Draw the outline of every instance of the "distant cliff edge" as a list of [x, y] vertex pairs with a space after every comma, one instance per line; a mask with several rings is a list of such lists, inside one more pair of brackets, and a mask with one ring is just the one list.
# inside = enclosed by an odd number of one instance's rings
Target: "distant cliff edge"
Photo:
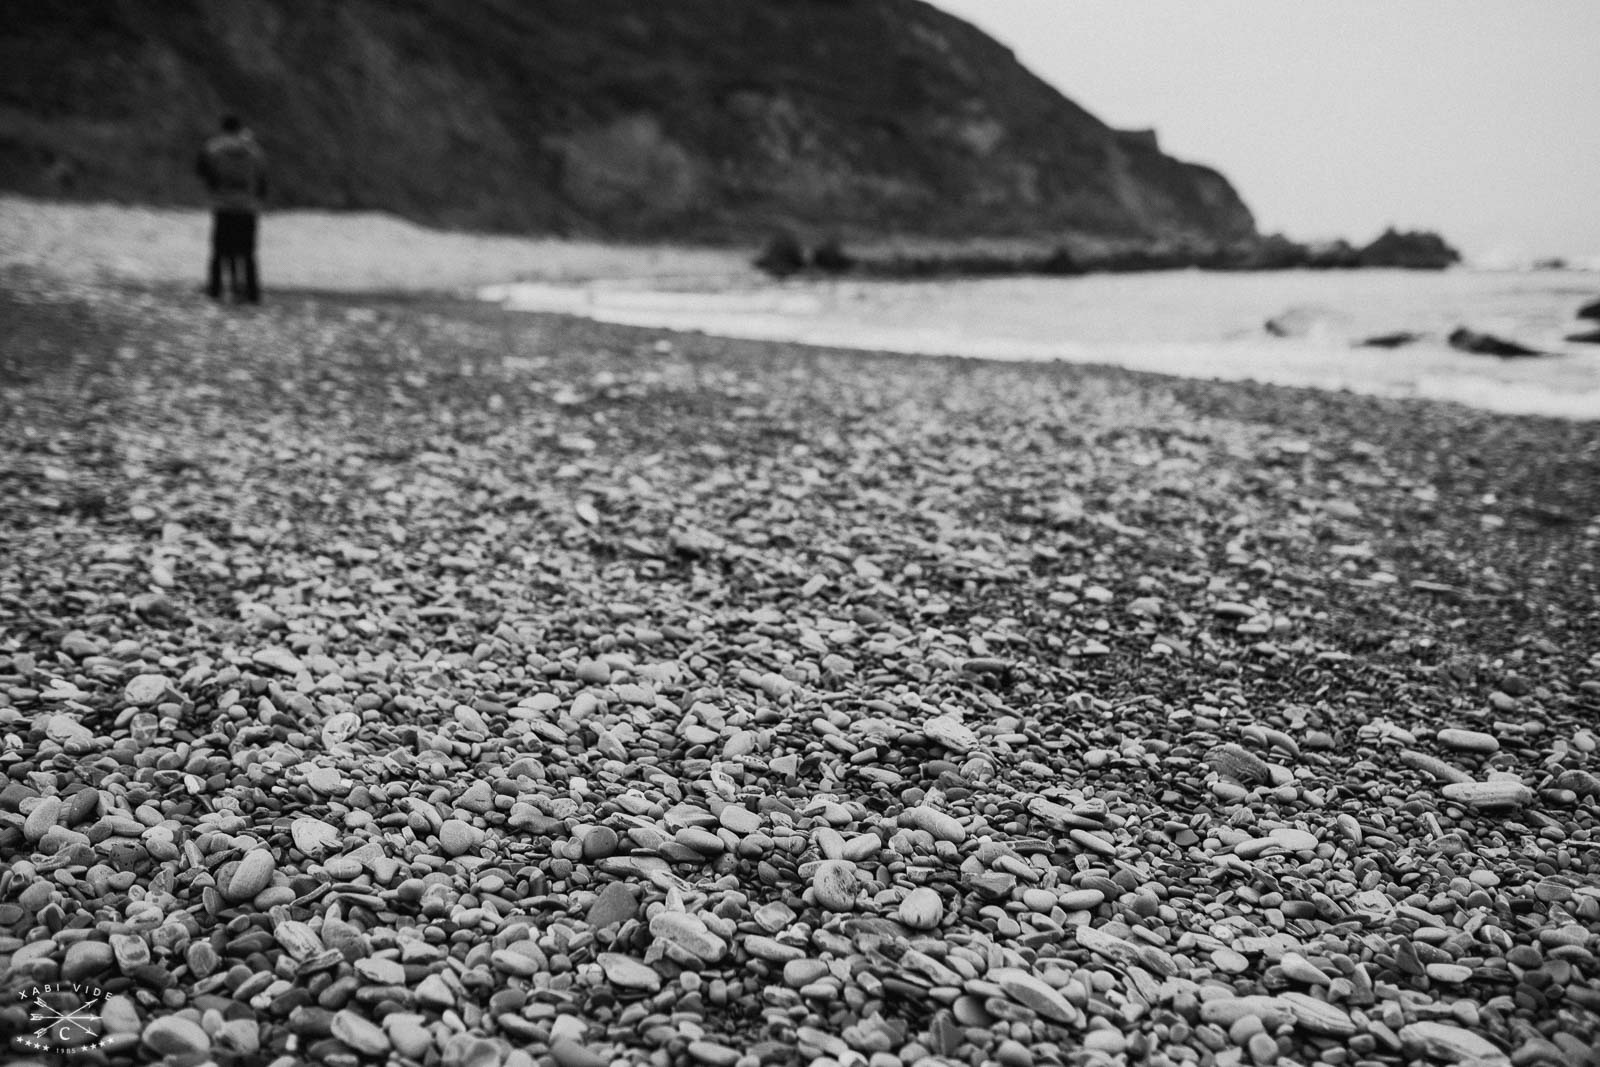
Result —
[[1164, 155], [1151, 131], [1114, 131], [1022, 67], [1007, 49], [968, 24], [916, 0], [545, 0], [131, 0], [86, 5], [0, 0], [0, 188], [38, 196], [180, 204], [200, 203], [192, 153], [223, 111], [237, 111], [254, 127], [271, 156], [274, 205], [385, 210], [428, 224], [484, 230], [723, 243], [762, 241], [777, 229], [853, 243], [885, 239], [1077, 241], [1105, 248], [1213, 248], [1257, 243], [1252, 215], [1223, 175]]

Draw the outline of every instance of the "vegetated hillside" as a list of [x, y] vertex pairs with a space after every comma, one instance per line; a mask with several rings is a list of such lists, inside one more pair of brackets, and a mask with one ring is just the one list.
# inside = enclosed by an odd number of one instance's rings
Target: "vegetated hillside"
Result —
[[973, 27], [917, 0], [106, 0], [89, 4], [0, 0], [0, 188], [37, 195], [193, 204], [202, 198], [191, 166], [197, 146], [225, 109], [239, 112], [256, 130], [271, 156], [276, 205], [387, 209], [427, 223], [485, 229], [692, 240], [748, 240], [783, 225], [849, 239], [892, 233], [938, 237], [1091, 235], [1115, 239], [1225, 243], [1255, 236], [1252, 215], [1220, 173], [1164, 156], [1151, 136], [1114, 131], [1023, 68], [1008, 50]]

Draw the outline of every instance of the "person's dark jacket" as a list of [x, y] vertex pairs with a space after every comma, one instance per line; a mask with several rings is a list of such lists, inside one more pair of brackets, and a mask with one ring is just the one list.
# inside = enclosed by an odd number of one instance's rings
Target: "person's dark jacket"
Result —
[[203, 148], [197, 162], [197, 171], [209, 190], [214, 211], [259, 213], [266, 190], [266, 162], [264, 152], [248, 129], [234, 133], [222, 133], [210, 139]]

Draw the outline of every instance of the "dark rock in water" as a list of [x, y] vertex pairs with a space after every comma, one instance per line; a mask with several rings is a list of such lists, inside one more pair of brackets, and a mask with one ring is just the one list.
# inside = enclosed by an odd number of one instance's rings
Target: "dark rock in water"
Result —
[[855, 266], [855, 259], [846, 252], [839, 241], [832, 239], [825, 241], [813, 250], [811, 257], [812, 267], [825, 273], [846, 273]]
[[1600, 320], [1600, 297], [1579, 308], [1575, 317], [1596, 320]]
[[1600, 329], [1596, 329], [1588, 331], [1569, 335], [1565, 338], [1569, 342], [1577, 343], [1600, 344]]
[[1450, 333], [1448, 340], [1452, 347], [1468, 353], [1490, 355], [1506, 358], [1541, 356], [1547, 354], [1492, 335], [1471, 330], [1464, 327], [1459, 327]]
[[792, 233], [782, 232], [773, 236], [767, 243], [753, 264], [770, 275], [784, 277], [802, 270], [806, 265], [806, 256], [805, 251], [798, 238]]
[[1374, 347], [1390, 349], [1401, 347], [1421, 340], [1424, 335], [1419, 333], [1408, 331], [1399, 331], [1372, 336], [1358, 342], [1358, 347]]
[[1049, 275], [1070, 276], [1084, 273], [1085, 268], [1069, 250], [1063, 247], [1058, 247], [1038, 265], [1038, 273]]
[[1368, 245], [1361, 249], [1356, 258], [1360, 267], [1382, 267], [1412, 269], [1444, 269], [1460, 261], [1460, 254], [1437, 234], [1426, 231], [1413, 231], [1403, 232], [1390, 228]]

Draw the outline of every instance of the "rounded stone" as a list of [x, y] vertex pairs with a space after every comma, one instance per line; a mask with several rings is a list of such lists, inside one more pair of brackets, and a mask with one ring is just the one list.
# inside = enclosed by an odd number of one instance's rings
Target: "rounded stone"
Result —
[[856, 864], [845, 860], [824, 860], [819, 865], [812, 877], [812, 888], [818, 905], [830, 912], [847, 912], [854, 909], [859, 889]]
[[391, 1043], [381, 1027], [353, 1011], [346, 1009], [335, 1013], [331, 1022], [331, 1035], [345, 1044], [367, 1056], [383, 1055], [390, 1051]]
[[124, 697], [128, 703], [138, 707], [147, 707], [159, 703], [171, 690], [171, 683], [165, 676], [157, 674], [141, 674], [128, 681], [124, 689]]
[[674, 839], [680, 844], [702, 855], [709, 856], [719, 855], [726, 850], [726, 843], [716, 834], [703, 828], [691, 826], [678, 830]]
[[789, 960], [782, 969], [784, 984], [793, 989], [800, 989], [815, 982], [829, 973], [828, 965], [823, 961], [811, 958]]
[[451, 818], [444, 821], [438, 832], [439, 845], [445, 855], [452, 858], [460, 856], [475, 848], [481, 839], [481, 832], [477, 828], [461, 819]]
[[1276, 1041], [1272, 1036], [1263, 1032], [1257, 1032], [1248, 1039], [1246, 1049], [1254, 1063], [1261, 1067], [1269, 1067], [1278, 1061], [1280, 1051]]
[[253, 899], [269, 885], [276, 870], [275, 860], [270, 851], [264, 848], [255, 848], [245, 853], [224, 885], [220, 887], [223, 898], [230, 903], [239, 903]]
[[565, 1038], [554, 1041], [548, 1050], [558, 1067], [608, 1067], [608, 1060], [596, 1052], [569, 1038]]
[[60, 973], [63, 980], [71, 982], [89, 981], [111, 970], [115, 963], [115, 955], [110, 943], [98, 941], [81, 941], [70, 945], [65, 954]]
[[719, 823], [729, 831], [740, 836], [747, 836], [760, 830], [763, 824], [760, 816], [739, 805], [730, 804], [723, 807], [718, 814]]
[[967, 831], [956, 818], [947, 813], [925, 805], [919, 805], [904, 810], [897, 817], [898, 824], [909, 828], [925, 830], [937, 840], [959, 844], [966, 840]]
[[896, 916], [901, 923], [913, 930], [930, 930], [936, 928], [944, 918], [945, 910], [943, 900], [935, 890], [929, 887], [923, 886], [912, 890], [900, 903], [897, 909]]
[[587, 860], [593, 861], [614, 855], [619, 847], [620, 841], [617, 832], [608, 826], [592, 826], [584, 833], [581, 840], [582, 855]]
[[159, 1016], [148, 1023], [140, 1036], [145, 1047], [161, 1056], [174, 1056], [208, 1052], [211, 1046], [210, 1038], [200, 1025], [186, 1018], [178, 1016]]

